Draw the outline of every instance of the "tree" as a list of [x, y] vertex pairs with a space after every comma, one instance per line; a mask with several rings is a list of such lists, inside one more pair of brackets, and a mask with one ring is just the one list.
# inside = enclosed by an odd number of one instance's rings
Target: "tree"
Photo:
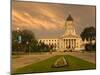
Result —
[[89, 43], [91, 44], [86, 44], [85, 47], [86, 51], [95, 51], [96, 49], [96, 44], [93, 44]]
[[85, 50], [88, 51], [96, 50], [96, 43], [94, 44], [92, 44], [92, 40], [95, 40], [96, 38], [96, 29], [93, 27], [88, 27], [84, 29], [80, 36], [81, 36], [82, 40], [84, 41], [85, 39], [90, 42], [87, 44], [85, 44]]
[[[35, 44], [36, 39], [35, 41], [35, 37], [32, 31], [27, 30], [23, 30], [21, 33], [22, 40], [21, 41], [21, 42], [25, 49], [24, 50], [27, 52], [29, 52], [29, 49], [31, 52], [30, 48], [31, 50], [31, 46], [34, 42]], [[26, 47], [27, 48], [25, 48], [25, 47]]]
[[50, 49], [49, 45], [45, 44], [45, 43], [40, 41], [38, 47], [39, 50], [37, 51], [44, 52], [49, 52], [50, 50]]
[[80, 36], [81, 36], [81, 37], [84, 42], [85, 38], [88, 42], [89, 39], [91, 41], [95, 39], [96, 37], [96, 29], [93, 27], [88, 27], [84, 29]]
[[19, 51], [21, 49], [18, 49], [20, 45], [17, 44], [19, 44], [18, 41], [18, 36], [22, 33], [18, 31], [12, 31], [12, 47], [13, 51]]
[[[12, 47], [13, 51], [18, 51], [22, 52], [20, 51], [27, 52], [32, 51], [32, 46], [34, 43], [35, 45], [37, 41], [36, 40], [33, 32], [29, 30], [23, 30], [19, 31], [12, 31]], [[19, 35], [21, 38], [21, 42], [19, 42], [19, 37], [18, 39]], [[35, 47], [34, 46], [34, 48], [35, 48]]]
[[[19, 53], [22, 52], [27, 52], [25, 53], [34, 52], [49, 52], [52, 48], [53, 50], [53, 46], [50, 45], [50, 46], [46, 44], [45, 43], [40, 41], [39, 43], [37, 40], [36, 40], [33, 32], [29, 30], [23, 30], [19, 31], [12, 31], [12, 50]], [[21, 38], [21, 40], [19, 40], [19, 35]], [[19, 41], [20, 41], [20, 42], [19, 43]]]

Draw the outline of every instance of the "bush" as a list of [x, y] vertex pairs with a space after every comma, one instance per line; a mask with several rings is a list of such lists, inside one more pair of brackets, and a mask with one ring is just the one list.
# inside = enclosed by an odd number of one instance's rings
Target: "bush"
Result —
[[94, 44], [86, 44], [85, 46], [85, 50], [88, 51], [95, 51], [96, 49], [96, 44], [92, 45]]

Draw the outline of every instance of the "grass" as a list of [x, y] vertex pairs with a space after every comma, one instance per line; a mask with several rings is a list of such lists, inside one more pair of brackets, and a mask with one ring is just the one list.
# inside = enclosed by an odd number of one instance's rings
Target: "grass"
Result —
[[[52, 57], [40, 62], [33, 64], [31, 64], [27, 66], [17, 69], [13, 74], [18, 74], [29, 73], [33, 73], [48, 72], [52, 72], [63, 71], [67, 71], [80, 70], [91, 69], [95, 69], [96, 67], [96, 65], [87, 61], [85, 61], [81, 59], [68, 55], [59, 55]], [[54, 68], [50, 67], [52, 66], [52, 63], [53, 65], [55, 61], [60, 57], [61, 57], [64, 56], [66, 60], [69, 64], [69, 66], [58, 68]]]

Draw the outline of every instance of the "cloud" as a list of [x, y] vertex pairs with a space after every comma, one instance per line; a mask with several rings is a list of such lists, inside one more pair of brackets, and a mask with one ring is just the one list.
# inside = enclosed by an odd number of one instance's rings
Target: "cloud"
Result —
[[12, 16], [13, 24], [15, 24], [20, 27], [23, 26], [27, 28], [32, 28], [39, 29], [40, 28], [38, 23], [38, 27], [37, 24], [33, 21], [35, 21], [29, 14], [25, 12], [21, 13], [17, 12], [19, 11], [13, 10], [12, 11]]
[[[59, 27], [60, 23], [57, 27], [56, 23], [57, 21], [53, 19], [57, 19], [56, 16], [57, 15], [53, 15], [55, 14], [49, 12], [46, 10], [41, 10], [43, 11], [40, 10], [43, 15], [40, 16], [43, 16], [42, 18], [36, 17], [35, 15], [35, 17], [24, 11], [25, 12], [18, 12], [17, 10], [13, 9], [12, 12], [12, 17], [13, 21], [14, 22], [20, 26], [20, 25], [24, 25], [24, 27], [33, 28], [34, 30], [34, 28], [39, 30], [40, 29], [45, 28], [43, 29], [49, 30], [54, 29], [55, 30]], [[47, 18], [50, 20], [45, 19]], [[43, 18], [44, 16], [45, 16], [45, 18]], [[45, 13], [46, 13], [47, 14], [45, 14]], [[14, 24], [15, 23], [13, 23], [13, 24]]]
[[26, 16], [24, 16], [23, 12], [22, 14], [16, 11], [17, 10], [12, 10], [12, 19], [13, 19], [19, 23], [21, 23], [22, 25], [22, 23], [30, 25], [33, 23], [29, 20], [28, 20]]
[[[58, 32], [60, 33], [63, 28], [64, 28], [66, 19], [69, 14], [71, 14], [75, 22], [76, 32], [80, 33], [85, 27], [90, 26], [95, 26], [95, 7], [89, 6], [72, 5], [66, 4], [67, 5], [63, 4], [53, 4], [45, 3], [29, 2], [24, 2], [14, 1], [12, 5], [12, 29], [16, 29], [16, 27], [19, 27], [23, 29], [23, 28], [27, 28], [31, 30], [36, 31], [36, 34], [41, 34], [47, 31], [48, 33], [45, 34], [49, 35], [50, 31], [53, 35], [53, 32]], [[57, 34], [54, 33], [55, 37]], [[84, 12], [85, 11], [87, 12]]]

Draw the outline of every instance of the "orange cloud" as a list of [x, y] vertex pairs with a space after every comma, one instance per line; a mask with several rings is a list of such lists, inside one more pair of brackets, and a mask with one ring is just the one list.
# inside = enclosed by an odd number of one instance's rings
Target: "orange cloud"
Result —
[[[58, 26], [51, 22], [45, 19], [42, 19], [34, 17], [35, 16], [32, 17], [29, 13], [25, 12], [18, 12], [18, 11], [13, 9], [12, 12], [12, 18], [15, 23], [16, 21], [16, 24], [20, 25], [18, 26], [23, 25], [28, 28], [32, 28], [39, 29], [43, 28], [47, 30], [56, 29], [59, 27], [60, 26]], [[44, 13], [46, 13], [46, 16], [50, 17], [51, 20], [53, 20], [51, 19], [57, 17], [55, 15], [51, 13], [46, 10], [42, 10], [42, 13], [45, 15]]]
[[25, 12], [21, 13], [18, 12], [14, 10], [12, 12], [12, 18], [14, 23], [16, 20], [16, 24], [20, 26], [20, 25], [24, 25], [26, 28], [30, 28], [34, 26], [34, 28], [38, 29], [40, 28], [34, 25], [34, 21], [31, 20], [31, 16], [30, 18], [28, 15], [27, 16]]

